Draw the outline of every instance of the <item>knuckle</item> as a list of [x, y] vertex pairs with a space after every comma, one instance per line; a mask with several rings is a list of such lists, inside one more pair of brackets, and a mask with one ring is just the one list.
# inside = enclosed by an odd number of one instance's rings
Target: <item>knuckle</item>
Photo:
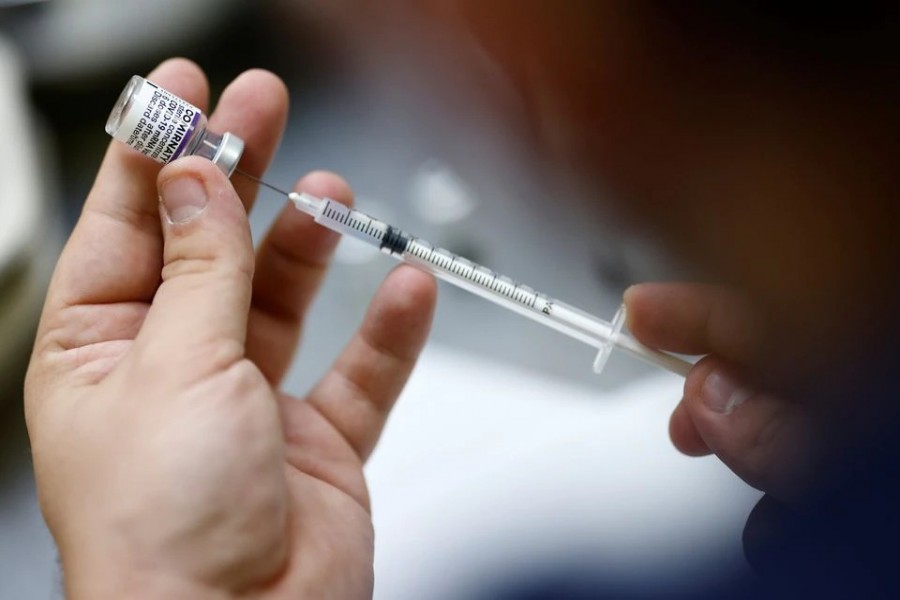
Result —
[[755, 423], [738, 428], [730, 439], [725, 437], [725, 445], [719, 454], [732, 470], [751, 486], [783, 498], [791, 497], [798, 487], [802, 487], [802, 474], [808, 470], [811, 448], [802, 416], [793, 405], [788, 405], [770, 396], [758, 395], [747, 402], [765, 404], [758, 411]]
[[250, 392], [263, 388], [267, 388], [268, 385], [264, 377], [257, 367], [249, 360], [245, 358], [241, 358], [232, 363], [225, 371], [229, 383], [229, 387], [235, 392], [235, 397], [244, 397]]
[[228, 257], [209, 253], [189, 256], [177, 256], [166, 262], [162, 270], [162, 281], [200, 276], [212, 276], [219, 275], [230, 278], [232, 277], [250, 281], [252, 280], [254, 268], [254, 261], [252, 256], [241, 253]]
[[779, 442], [783, 435], [786, 424], [780, 415], [776, 414], [737, 440], [739, 445], [734, 452], [743, 479], [755, 487], [762, 489], [770, 488], [769, 483], [783, 466], [783, 451]]

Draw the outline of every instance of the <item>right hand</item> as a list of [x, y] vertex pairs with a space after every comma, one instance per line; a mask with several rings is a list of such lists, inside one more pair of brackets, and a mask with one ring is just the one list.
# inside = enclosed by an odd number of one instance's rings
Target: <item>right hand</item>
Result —
[[709, 285], [681, 283], [662, 284], [650, 283], [633, 286], [625, 294], [629, 329], [639, 341], [648, 346], [666, 351], [707, 356], [697, 363], [686, 378], [683, 398], [672, 414], [669, 432], [676, 449], [690, 456], [716, 455], [744, 481], [783, 502], [795, 503], [808, 494], [818, 454], [813, 443], [812, 407], [762, 391], [744, 377], [750, 364], [756, 364], [763, 338], [761, 319], [740, 295], [727, 288]]

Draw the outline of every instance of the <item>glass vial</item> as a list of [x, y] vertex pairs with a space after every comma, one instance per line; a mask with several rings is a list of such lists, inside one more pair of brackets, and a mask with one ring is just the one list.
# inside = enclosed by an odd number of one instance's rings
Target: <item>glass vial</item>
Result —
[[133, 76], [126, 86], [112, 110], [106, 125], [106, 131], [115, 139], [125, 143], [147, 156], [161, 163], [165, 164], [183, 156], [194, 155], [204, 157], [215, 162], [229, 178], [237, 166], [244, 148], [244, 141], [230, 133], [218, 134], [207, 130], [207, 119], [200, 109], [140, 76]]

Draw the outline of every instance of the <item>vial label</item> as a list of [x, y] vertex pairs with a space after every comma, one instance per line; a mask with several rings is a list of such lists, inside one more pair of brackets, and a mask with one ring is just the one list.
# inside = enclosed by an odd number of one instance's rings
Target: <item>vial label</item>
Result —
[[198, 108], [150, 82], [145, 80], [133, 96], [131, 106], [114, 135], [115, 138], [126, 143], [145, 155], [161, 163], [167, 163], [181, 156], [188, 142], [193, 135], [202, 114]]

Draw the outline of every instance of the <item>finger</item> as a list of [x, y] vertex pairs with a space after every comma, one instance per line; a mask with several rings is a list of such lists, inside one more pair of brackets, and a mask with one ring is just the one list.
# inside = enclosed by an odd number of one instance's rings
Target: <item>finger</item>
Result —
[[[159, 282], [162, 240], [160, 232], [156, 178], [161, 166], [122, 143], [113, 141], [108, 149], [93, 187], [85, 203], [82, 214], [61, 257], [48, 294], [48, 307], [125, 302], [150, 302]], [[192, 62], [182, 59], [174, 59], [163, 63], [146, 77], [152, 81], [202, 108], [207, 104], [208, 86], [202, 71]]]
[[159, 182], [165, 243], [163, 257], [162, 282], [136, 341], [138, 356], [165, 361], [167, 365], [188, 363], [191, 368], [181, 369], [187, 378], [195, 380], [222, 369], [243, 358], [247, 319], [250, 301], [254, 256], [246, 212], [225, 175], [210, 161], [196, 157], [188, 157], [167, 165], [160, 173]]
[[[338, 234], [318, 225], [291, 204], [287, 204], [258, 250], [247, 342], [247, 357], [254, 361], [270, 382], [277, 385], [289, 366], [300, 336], [303, 317], [321, 284], [330, 258], [339, 240]], [[353, 196], [350, 188], [341, 178], [329, 173], [320, 172], [307, 175], [294, 187], [297, 191], [331, 199], [348, 205], [352, 204]]]
[[727, 465], [746, 482], [783, 500], [792, 500], [796, 492], [806, 487], [805, 475], [809, 474], [813, 452], [808, 424], [800, 407], [768, 394], [758, 393], [740, 385], [731, 367], [717, 357], [708, 357], [700, 362], [687, 377], [684, 392], [684, 405], [697, 432], [707, 446]]
[[711, 451], [698, 432], [692, 421], [684, 401], [681, 401], [672, 413], [669, 424], [669, 434], [674, 446], [681, 452], [686, 455], [694, 457], [709, 455]]
[[[287, 118], [288, 106], [288, 92], [284, 84], [278, 77], [267, 71], [256, 69], [245, 72], [235, 79], [224, 91], [209, 121], [210, 130], [221, 133], [231, 132], [245, 141], [245, 149], [239, 165], [241, 170], [257, 178], [262, 177], [280, 141]], [[254, 203], [259, 185], [252, 180], [238, 175], [233, 177], [233, 184], [248, 212]]]
[[380, 434], [390, 409], [409, 377], [430, 328], [436, 297], [436, 285], [432, 277], [407, 266], [401, 266], [392, 272], [376, 295], [358, 333], [337, 360], [333, 368], [309, 394], [308, 403], [319, 411], [342, 435], [363, 461], [369, 456]]
[[746, 301], [737, 293], [724, 287], [710, 285], [677, 283], [673, 284], [648, 283], [631, 286], [624, 295], [628, 318], [628, 327], [637, 339], [646, 345], [668, 351], [690, 354], [715, 353], [730, 360], [741, 362], [750, 359], [758, 349], [762, 333], [760, 321]]

